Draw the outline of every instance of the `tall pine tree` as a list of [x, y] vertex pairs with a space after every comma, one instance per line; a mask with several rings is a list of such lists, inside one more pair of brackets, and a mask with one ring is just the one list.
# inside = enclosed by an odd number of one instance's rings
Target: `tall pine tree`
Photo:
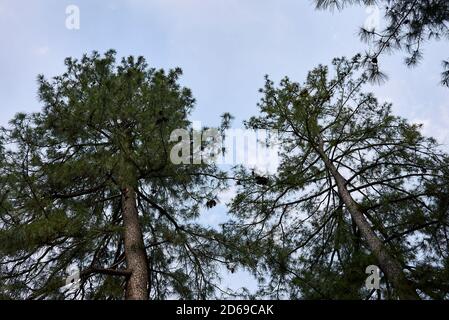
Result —
[[[0, 293], [4, 298], [51, 299], [75, 298], [80, 299], [156, 299], [173, 298], [198, 299], [213, 296], [218, 275], [215, 266], [224, 249], [214, 230], [203, 227], [195, 223], [201, 208], [214, 199], [223, 186], [222, 180], [209, 177], [222, 175], [213, 164], [173, 164], [170, 160], [170, 150], [174, 143], [169, 140], [172, 130], [192, 128], [187, 116], [195, 105], [190, 90], [178, 85], [179, 69], [167, 71], [149, 68], [143, 57], [129, 57], [116, 64], [115, 51], [109, 51], [103, 56], [95, 52], [80, 59], [66, 58], [66, 72], [50, 81], [39, 75], [39, 97], [44, 106], [41, 112], [30, 114], [18, 114], [3, 131], [2, 141], [7, 148], [1, 152], [0, 185]], [[80, 269], [80, 287], [65, 285], [72, 266]]]
[[[309, 73], [303, 85], [285, 78], [277, 88], [267, 77], [260, 105], [260, 116], [251, 118], [247, 123], [248, 128], [278, 131], [281, 163], [278, 172], [272, 176], [262, 177], [243, 168], [236, 171], [236, 178], [239, 182], [238, 192], [229, 209], [239, 218], [225, 228], [230, 238], [241, 239], [240, 261], [250, 265], [263, 283], [261, 294], [279, 297], [287, 295], [292, 298], [367, 298], [370, 293], [365, 288], [366, 266], [378, 265], [385, 275], [381, 295], [387, 298], [416, 299], [423, 297], [448, 297], [449, 283], [443, 278], [447, 273], [448, 232], [447, 189], [444, 182], [447, 178], [448, 158], [440, 152], [434, 139], [425, 138], [420, 134], [419, 127], [391, 114], [391, 104], [381, 103], [371, 94], [361, 91], [370, 77], [363, 68], [363, 58], [359, 55], [350, 60], [345, 58], [333, 60], [334, 69], [331, 76], [327, 67], [321, 65]], [[264, 277], [268, 270], [270, 277]], [[427, 277], [421, 277], [426, 271]]]

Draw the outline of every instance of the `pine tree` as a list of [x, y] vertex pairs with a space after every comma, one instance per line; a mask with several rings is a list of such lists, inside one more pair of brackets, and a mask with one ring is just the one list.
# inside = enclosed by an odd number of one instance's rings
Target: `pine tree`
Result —
[[[143, 57], [129, 57], [116, 64], [115, 51], [109, 51], [103, 56], [95, 52], [80, 59], [66, 58], [66, 72], [50, 80], [39, 75], [39, 98], [43, 105], [41, 113], [17, 114], [2, 134], [3, 145], [0, 172], [0, 293], [4, 298], [27, 299], [161, 299], [174, 297], [193, 299], [210, 297], [214, 293], [217, 278], [216, 263], [223, 251], [219, 236], [214, 230], [200, 226], [195, 222], [200, 210], [209, 201], [214, 200], [224, 184], [219, 178], [221, 174], [213, 164], [173, 164], [170, 160], [170, 150], [174, 143], [170, 139], [170, 133], [176, 129], [191, 129], [188, 116], [195, 103], [190, 90], [179, 85], [180, 69], [166, 71], [149, 68]], [[67, 269], [75, 266], [80, 269], [80, 284], [78, 289], [63, 287], [68, 276]]]
[[[378, 79], [384, 77], [379, 68], [379, 57], [384, 52], [390, 52], [394, 50], [403, 50], [408, 54], [404, 62], [409, 66], [413, 66], [420, 62], [423, 56], [422, 52], [424, 43], [430, 40], [439, 40], [449, 37], [449, 31], [447, 27], [449, 20], [449, 2], [445, 0], [384, 0], [380, 1], [366, 0], [315, 0], [317, 9], [343, 9], [345, 6], [357, 4], [362, 5], [380, 5], [382, 4], [386, 25], [382, 30], [368, 30], [364, 27], [361, 28], [360, 35], [362, 40], [373, 44], [373, 50], [366, 55], [365, 63], [370, 71], [370, 75], [372, 79]], [[449, 61], [443, 61], [442, 84], [449, 87]]]
[[[415, 299], [422, 297], [447, 297], [449, 291], [448, 280], [442, 280], [447, 272], [448, 233], [447, 188], [447, 157], [438, 148], [435, 140], [421, 136], [418, 126], [391, 114], [391, 104], [378, 102], [374, 95], [361, 91], [369, 79], [363, 68], [363, 58], [359, 55], [350, 60], [343, 58], [333, 60], [333, 77], [326, 66], [320, 66], [309, 73], [303, 86], [285, 77], [277, 88], [267, 76], [260, 105], [260, 116], [251, 118], [246, 124], [248, 128], [279, 131], [279, 141], [270, 141], [280, 145], [280, 166], [276, 174], [265, 177], [264, 183], [243, 167], [237, 170], [236, 177], [239, 181], [238, 192], [229, 209], [237, 218], [225, 228], [229, 238], [241, 239], [241, 253], [241, 261], [250, 261], [255, 273], [263, 284], [261, 294], [277, 297], [288, 295], [292, 298], [365, 298], [370, 295], [364, 287], [366, 277], [365, 270], [368, 265], [378, 265], [385, 275], [381, 295], [388, 298]], [[440, 285], [432, 287], [422, 279], [423, 269], [434, 284], [440, 280]]]

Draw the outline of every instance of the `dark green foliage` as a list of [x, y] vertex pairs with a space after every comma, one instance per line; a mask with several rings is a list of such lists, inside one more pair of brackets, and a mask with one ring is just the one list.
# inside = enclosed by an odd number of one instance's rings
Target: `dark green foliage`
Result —
[[[137, 191], [137, 199], [150, 273], [150, 298], [161, 299], [172, 297], [191, 298], [203, 298], [213, 296], [214, 282], [217, 278], [214, 259], [220, 256], [222, 245], [214, 240], [215, 231], [201, 227], [194, 222], [201, 208], [223, 188], [223, 182], [208, 177], [221, 175], [213, 165], [173, 165], [169, 159], [170, 149], [173, 143], [168, 140], [173, 129], [190, 128], [188, 116], [194, 105], [194, 100], [189, 89], [181, 87], [177, 82], [182, 70], [175, 69], [168, 72], [149, 68], [143, 58], [125, 58], [117, 64], [114, 51], [109, 51], [102, 57], [96, 52], [79, 60], [69, 58], [65, 61], [67, 72], [50, 80], [39, 75], [39, 98], [43, 105], [42, 112], [31, 114], [18, 114], [3, 131], [2, 145], [8, 144], [8, 149], [0, 152], [0, 284], [0, 293], [3, 297], [18, 298], [56, 298], [114, 299], [123, 298], [124, 278], [95, 272], [83, 272], [95, 268], [125, 269], [122, 234], [121, 193], [123, 186], [132, 185]], [[82, 286], [75, 294], [67, 295], [59, 289], [67, 278], [66, 267], [76, 265], [81, 269]]]
[[[273, 297], [363, 299], [371, 296], [364, 286], [366, 267], [377, 262], [340, 197], [334, 178], [324, 163], [318, 147], [321, 143], [325, 153], [345, 178], [347, 187], [375, 232], [412, 279], [423, 297], [445, 297], [449, 294], [448, 281], [441, 278], [447, 271], [447, 255], [449, 251], [448, 228], [447, 183], [448, 159], [438, 148], [435, 141], [421, 135], [419, 127], [391, 114], [391, 105], [381, 103], [371, 94], [362, 92], [363, 85], [369, 80], [360, 55], [351, 59], [334, 59], [332, 77], [327, 67], [320, 66], [311, 71], [303, 85], [285, 78], [277, 87], [267, 77], [260, 105], [260, 116], [251, 118], [246, 124], [250, 128], [278, 130], [281, 162], [277, 173], [269, 177], [270, 184], [260, 185], [252, 177], [252, 173], [242, 168], [235, 173], [241, 183], [229, 210], [238, 218], [226, 231], [235, 238], [240, 238], [242, 242], [257, 243], [265, 249], [252, 251], [247, 259], [257, 262], [253, 266], [255, 275], [266, 278], [259, 294]], [[393, 298], [398, 297], [385, 277], [382, 283], [382, 297]], [[422, 268], [428, 269], [428, 277], [420, 278]], [[437, 286], [430, 286], [437, 279], [442, 282]]]

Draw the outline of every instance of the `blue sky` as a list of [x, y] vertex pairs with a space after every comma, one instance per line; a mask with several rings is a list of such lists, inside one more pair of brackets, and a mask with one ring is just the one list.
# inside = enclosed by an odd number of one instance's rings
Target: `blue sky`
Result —
[[[263, 83], [263, 75], [268, 74], [277, 81], [285, 75], [302, 82], [307, 71], [319, 63], [328, 64], [333, 57], [353, 54], [367, 48], [357, 37], [358, 29], [368, 16], [364, 8], [356, 7], [340, 12], [315, 11], [312, 1], [276, 0], [76, 0], [69, 1], [52, 0], [0, 0], [0, 37], [2, 45], [0, 52], [0, 125], [4, 125], [17, 111], [37, 111], [41, 107], [36, 98], [36, 77], [39, 72], [51, 77], [63, 71], [63, 59], [68, 56], [77, 56], [95, 50], [102, 52], [110, 48], [116, 49], [119, 55], [144, 55], [152, 66], [166, 68], [180, 66], [184, 71], [183, 84], [191, 88], [198, 102], [193, 118], [209, 125], [218, 124], [220, 114], [227, 111], [237, 116], [236, 125], [257, 112], [256, 104], [259, 98], [258, 89]], [[449, 121], [448, 101], [449, 91], [438, 86], [441, 60], [448, 57], [448, 43], [440, 42], [425, 46], [425, 61], [418, 67], [410, 70], [402, 64], [402, 54], [383, 58], [383, 67], [390, 77], [390, 82], [375, 90], [380, 98], [394, 102], [396, 113], [425, 123], [427, 132], [440, 138], [441, 142], [448, 143], [449, 137], [446, 128]], [[81, 16], [81, 30], [65, 29], [65, 7], [70, 4], [79, 5]]]
[[[234, 126], [239, 127], [242, 120], [257, 114], [258, 88], [262, 86], [265, 73], [278, 82], [284, 75], [302, 83], [307, 72], [319, 63], [328, 64], [333, 57], [345, 55], [350, 56], [367, 48], [356, 35], [368, 15], [363, 7], [349, 8], [342, 12], [324, 12], [315, 10], [312, 1], [282, 0], [70, 0], [0, 0], [0, 126], [5, 125], [16, 112], [39, 111], [41, 107], [37, 99], [36, 76], [41, 73], [50, 78], [64, 71], [63, 61], [66, 56], [80, 57], [84, 53], [94, 50], [103, 52], [111, 48], [116, 49], [119, 56], [144, 55], [151, 66], [163, 68], [181, 67], [185, 72], [181, 83], [191, 88], [198, 103], [191, 120], [200, 121], [205, 125], [219, 124], [219, 115], [228, 111], [236, 117]], [[394, 113], [424, 124], [424, 132], [437, 138], [440, 143], [449, 146], [449, 90], [439, 86], [441, 61], [448, 58], [449, 46], [447, 41], [425, 45], [425, 59], [418, 67], [411, 69], [404, 66], [402, 53], [380, 59], [382, 66], [390, 80], [382, 86], [372, 88], [380, 99], [394, 102]], [[80, 30], [67, 30], [65, 8], [72, 3], [80, 8]], [[248, 277], [240, 275], [233, 277], [229, 276], [225, 282], [234, 286], [238, 283], [250, 282]], [[208, 222], [213, 224], [223, 218], [223, 206], [214, 213], [209, 213]]]

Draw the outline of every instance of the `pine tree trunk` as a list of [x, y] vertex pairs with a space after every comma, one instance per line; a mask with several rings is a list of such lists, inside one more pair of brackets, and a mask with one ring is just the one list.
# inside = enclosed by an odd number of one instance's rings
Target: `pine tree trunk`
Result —
[[380, 239], [374, 232], [364, 215], [359, 206], [348, 191], [345, 178], [341, 175], [335, 166], [327, 156], [324, 150], [322, 140], [321, 142], [318, 151], [327, 168], [336, 181], [340, 197], [350, 213], [361, 233], [367, 242], [372, 252], [377, 259], [380, 267], [388, 279], [393, 285], [397, 291], [399, 298], [406, 300], [419, 300], [420, 298], [405, 275], [400, 265], [393, 256], [390, 255]]
[[135, 300], [148, 300], [148, 279], [147, 256], [144, 245], [141, 227], [139, 221], [136, 203], [136, 194], [134, 188], [128, 186], [123, 190], [122, 203], [122, 211], [124, 227], [124, 244], [127, 268], [131, 273], [126, 286], [126, 299]]

